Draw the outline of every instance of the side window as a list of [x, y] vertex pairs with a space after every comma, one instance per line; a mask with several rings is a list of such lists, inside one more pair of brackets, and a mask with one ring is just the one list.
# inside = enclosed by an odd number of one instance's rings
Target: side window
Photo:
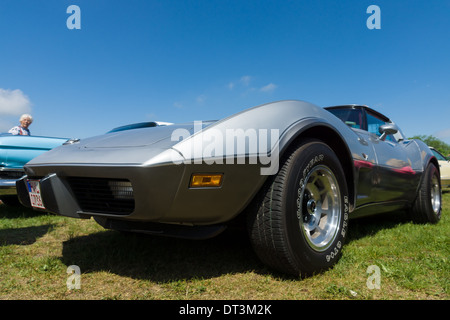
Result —
[[357, 109], [345, 108], [341, 108], [343, 109], [331, 109], [327, 111], [329, 111], [342, 120], [344, 123], [353, 128], [362, 129], [363, 127], [362, 117], [362, 113], [361, 110]]
[[367, 130], [371, 133], [375, 134], [378, 136], [380, 136], [379, 127], [385, 123], [384, 121], [374, 116], [369, 113], [367, 113], [367, 126], [368, 126]]
[[[381, 136], [381, 133], [379, 131], [379, 127], [384, 124], [387, 123], [383, 120], [370, 113], [367, 113], [367, 128], [368, 132], [372, 133], [378, 136]], [[396, 140], [392, 135], [388, 135], [385, 140], [387, 141], [396, 142]]]

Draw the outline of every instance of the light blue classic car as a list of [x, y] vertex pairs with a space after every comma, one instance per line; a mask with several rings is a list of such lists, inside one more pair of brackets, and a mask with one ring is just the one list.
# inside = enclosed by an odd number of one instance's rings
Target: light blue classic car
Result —
[[0, 200], [6, 204], [17, 203], [16, 180], [20, 178], [24, 175], [23, 166], [29, 161], [39, 155], [62, 144], [68, 140], [65, 138], [60, 138], [36, 136], [28, 136], [14, 135], [7, 133], [0, 133]]

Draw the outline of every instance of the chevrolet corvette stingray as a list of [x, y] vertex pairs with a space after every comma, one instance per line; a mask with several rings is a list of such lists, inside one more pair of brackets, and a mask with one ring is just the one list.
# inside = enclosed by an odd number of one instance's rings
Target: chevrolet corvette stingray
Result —
[[365, 105], [347, 105], [322, 108], [307, 102], [290, 100], [270, 103], [251, 108], [217, 121], [199, 121], [177, 124], [158, 124], [130, 126], [127, 130], [113, 130], [107, 134], [80, 140], [71, 140], [25, 164], [26, 176], [17, 182], [20, 201], [26, 206], [74, 218], [93, 218], [102, 226], [109, 229], [191, 238], [207, 238], [217, 235], [235, 218], [245, 215], [252, 244], [259, 258], [270, 267], [289, 274], [308, 275], [324, 270], [334, 265], [340, 257], [348, 232], [350, 218], [406, 209], [414, 221], [421, 223], [438, 223], [441, 213], [441, 190], [439, 166], [436, 157], [422, 141], [406, 139], [398, 126], [387, 117]]

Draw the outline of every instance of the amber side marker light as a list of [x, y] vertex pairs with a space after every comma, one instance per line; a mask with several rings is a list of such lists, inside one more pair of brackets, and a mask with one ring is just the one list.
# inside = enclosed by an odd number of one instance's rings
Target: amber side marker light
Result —
[[223, 174], [193, 174], [191, 178], [190, 185], [191, 188], [214, 187], [221, 187], [222, 182], [223, 178]]

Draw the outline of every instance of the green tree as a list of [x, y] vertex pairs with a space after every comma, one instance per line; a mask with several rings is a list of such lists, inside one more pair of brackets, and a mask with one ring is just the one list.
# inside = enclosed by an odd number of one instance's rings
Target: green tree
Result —
[[431, 135], [417, 135], [419, 136], [414, 136], [409, 139], [417, 139], [421, 140], [428, 145], [428, 146], [433, 147], [445, 156], [446, 156], [450, 155], [450, 145], [435, 137]]

